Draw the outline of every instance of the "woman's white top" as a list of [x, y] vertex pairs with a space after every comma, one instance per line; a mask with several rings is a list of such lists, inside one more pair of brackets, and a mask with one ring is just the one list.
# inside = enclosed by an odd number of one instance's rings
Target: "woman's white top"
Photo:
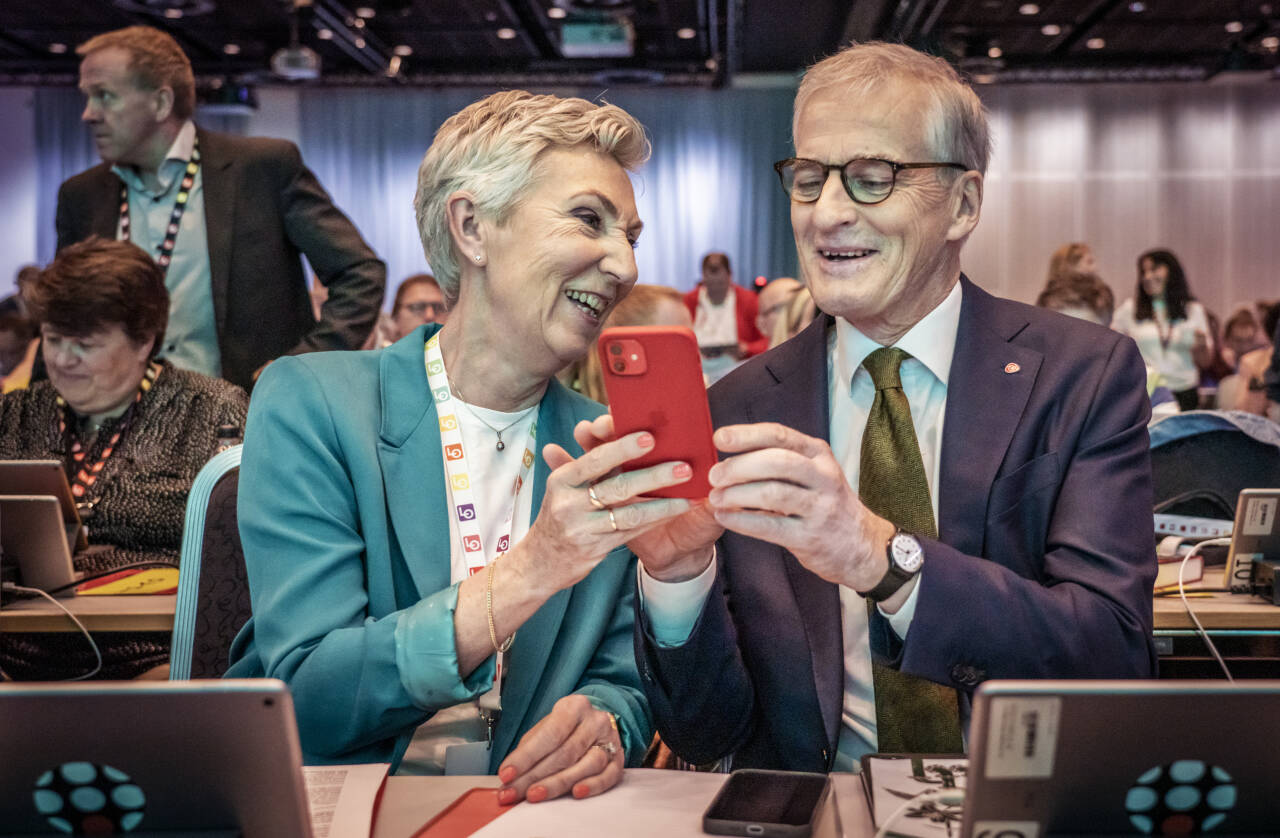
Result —
[[1120, 305], [1113, 319], [1112, 328], [1134, 339], [1148, 367], [1156, 372], [1159, 377], [1155, 384], [1167, 387], [1174, 393], [1198, 386], [1200, 375], [1191, 353], [1197, 331], [1203, 333], [1212, 346], [1211, 333], [1204, 308], [1200, 303], [1192, 301], [1187, 304], [1187, 317], [1169, 324], [1162, 299], [1153, 301], [1153, 319], [1135, 320], [1135, 301], [1131, 297]]

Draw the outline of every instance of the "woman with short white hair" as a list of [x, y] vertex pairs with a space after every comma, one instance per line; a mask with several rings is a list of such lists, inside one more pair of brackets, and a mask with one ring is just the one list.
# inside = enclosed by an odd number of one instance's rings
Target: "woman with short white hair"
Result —
[[635, 283], [634, 248], [641, 228], [628, 175], [649, 153], [642, 126], [618, 107], [510, 90], [479, 101], [444, 122], [420, 167], [415, 207], [426, 256], [450, 306], [447, 324], [422, 326], [383, 351], [292, 356], [272, 363], [256, 387], [245, 445], [238, 506], [255, 616], [237, 640], [231, 675], [263, 675], [285, 679], [293, 694], [304, 752], [310, 762], [391, 761], [401, 772], [499, 773], [502, 802], [597, 794], [620, 781], [624, 763], [638, 764], [653, 731], [631, 648], [635, 562], [623, 545], [629, 538], [687, 509], [687, 501], [638, 499], [642, 494], [689, 479], [688, 464], [668, 463], [623, 475], [617, 469], [653, 446], [653, 436], [641, 432], [596, 446], [583, 424], [603, 409], [558, 384], [554, 373], [592, 349], [603, 320]]

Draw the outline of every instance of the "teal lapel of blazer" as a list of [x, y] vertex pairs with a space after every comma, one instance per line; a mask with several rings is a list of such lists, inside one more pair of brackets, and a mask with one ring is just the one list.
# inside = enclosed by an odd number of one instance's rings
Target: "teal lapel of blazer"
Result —
[[[450, 545], [446, 482], [437, 412], [427, 384], [423, 351], [425, 340], [440, 329], [435, 325], [422, 327], [384, 351], [379, 368], [382, 409], [379, 450], [387, 505], [396, 540], [421, 597], [450, 586]], [[508, 687], [503, 694], [503, 721], [496, 734], [495, 749], [500, 754], [509, 749], [553, 649], [570, 596], [569, 589], [556, 593], [520, 628], [510, 651]], [[540, 508], [549, 472], [539, 450], [549, 442], [556, 442], [578, 454], [571, 431], [578, 420], [587, 417], [575, 409], [575, 397], [553, 378], [539, 407], [537, 442], [532, 486], [531, 523]]]

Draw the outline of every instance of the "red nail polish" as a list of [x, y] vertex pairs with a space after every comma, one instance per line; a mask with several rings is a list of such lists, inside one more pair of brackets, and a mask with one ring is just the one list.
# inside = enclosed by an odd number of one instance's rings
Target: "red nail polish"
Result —
[[655, 445], [655, 441], [653, 435], [647, 432], [642, 434], [637, 438], [637, 443], [643, 448], [651, 448]]
[[590, 795], [590, 788], [584, 784], [580, 784], [575, 786], [574, 787], [572, 793], [575, 799], [582, 799]]
[[541, 802], [547, 798], [547, 791], [545, 787], [539, 786], [535, 786], [526, 792], [526, 800], [533, 803]]
[[500, 790], [498, 794], [498, 800], [501, 805], [509, 805], [515, 803], [517, 800], [517, 794], [515, 788], [506, 788]]
[[673, 469], [673, 476], [680, 478], [687, 478], [692, 476], [692, 469], [690, 465], [686, 463], [678, 463]]
[[517, 769], [513, 766], [506, 766], [499, 770], [498, 776], [501, 782], [505, 784], [511, 783], [515, 778], [517, 774]]

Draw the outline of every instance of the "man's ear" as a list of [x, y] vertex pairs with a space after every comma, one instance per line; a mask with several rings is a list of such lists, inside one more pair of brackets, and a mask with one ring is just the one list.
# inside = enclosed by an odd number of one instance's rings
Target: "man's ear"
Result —
[[447, 198], [445, 210], [449, 225], [449, 231], [460, 261], [476, 265], [483, 265], [486, 259], [484, 231], [475, 205], [473, 193], [463, 190], [457, 190]]
[[984, 180], [982, 174], [972, 169], [961, 174], [956, 183], [952, 184], [952, 219], [947, 237], [948, 241], [964, 241], [973, 230], [979, 221], [983, 196]]
[[164, 84], [153, 93], [153, 106], [155, 109], [155, 116], [157, 123], [162, 123], [169, 119], [173, 114], [173, 110], [175, 98], [172, 88]]

